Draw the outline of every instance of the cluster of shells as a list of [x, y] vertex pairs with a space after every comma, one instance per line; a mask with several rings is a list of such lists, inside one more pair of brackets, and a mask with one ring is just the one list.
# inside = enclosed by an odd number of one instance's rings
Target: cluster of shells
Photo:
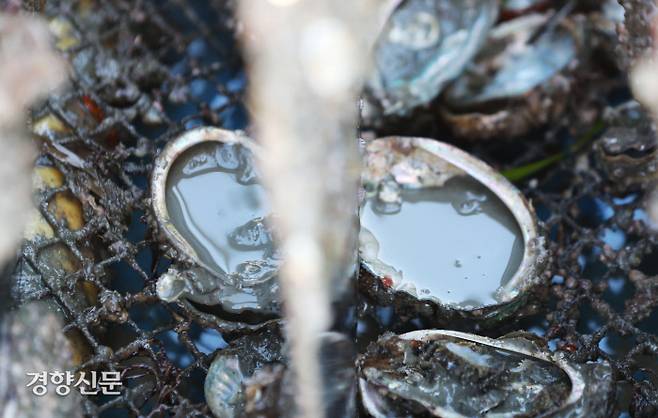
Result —
[[[460, 149], [459, 145], [524, 137], [534, 130], [558, 123], [574, 105], [580, 75], [587, 72], [592, 50], [604, 54], [617, 66], [615, 27], [625, 19], [615, 0], [574, 9], [556, 6], [560, 2], [548, 0], [397, 0], [374, 48], [375, 66], [363, 91], [363, 129], [381, 132], [423, 116], [438, 119], [449, 130], [445, 138], [457, 146], [427, 138], [391, 136], [363, 141], [362, 208], [383, 219], [400, 219], [417, 198], [435, 204], [446, 193], [468, 196], [454, 210], [455, 219], [487, 218], [511, 235], [502, 274], [489, 277], [481, 299], [449, 297], [426, 284], [448, 287], [447, 271], [462, 269], [463, 260], [455, 259], [449, 269], [440, 266], [439, 257], [423, 260], [437, 276], [416, 277], [387, 255], [390, 248], [422, 246], [422, 240], [394, 244], [361, 220], [357, 289], [365, 302], [359, 306], [361, 328], [372, 311], [384, 312], [414, 331], [397, 335], [389, 332], [347, 341], [343, 333], [324, 334], [322, 354], [328, 416], [354, 416], [359, 411], [374, 417], [407, 416], [465, 417], [470, 416], [610, 417], [614, 388], [611, 367], [604, 361], [580, 363], [549, 349], [541, 338], [521, 331], [491, 339], [499, 327], [537, 312], [545, 302], [545, 264], [549, 255], [533, 207], [518, 189], [495, 169]], [[258, 416], [294, 416], [294, 412], [277, 277], [282, 260], [275, 247], [266, 203], [259, 201], [240, 206], [246, 217], [234, 217], [229, 213], [234, 202], [260, 194], [256, 160], [264, 157], [258, 145], [243, 132], [197, 127], [170, 141], [155, 160], [151, 181], [151, 220], [161, 247], [174, 264], [159, 279], [155, 290], [162, 301], [181, 304], [228, 333], [243, 334], [230, 348], [221, 351], [210, 366], [204, 387], [207, 404], [217, 417]], [[656, 178], [656, 128], [638, 104], [627, 104], [592, 117], [590, 106], [583, 109], [583, 123], [602, 117], [610, 128], [596, 144], [597, 162], [621, 192], [645, 186]], [[113, 61], [82, 56], [77, 67], [92, 67], [107, 78], [104, 100], [121, 105], [148, 125], [163, 118], [158, 106], [138, 99], [134, 83], [121, 79]], [[34, 193], [52, 193], [52, 215], [74, 231], [82, 227], [80, 201], [60, 190], [63, 174], [51, 165], [38, 167]], [[204, 205], [237, 223], [220, 227], [228, 233], [221, 243], [210, 236], [218, 223], [207, 223], [203, 213], [185, 206]], [[36, 136], [67, 135], [68, 128], [50, 114], [36, 120], [33, 127]], [[43, 254], [43, 262], [63, 271], [77, 270], [65, 246]], [[19, 272], [21, 296], [28, 299], [40, 291], [28, 264]], [[43, 218], [36, 215], [27, 232], [29, 241], [46, 240], [54, 234]], [[204, 190], [201, 176], [220, 176], [236, 195], [224, 196], [221, 189]], [[61, 48], [76, 42], [73, 28], [54, 21]], [[87, 305], [100, 296], [91, 283], [71, 304]], [[442, 228], [440, 217], [416, 220], [422, 229]], [[485, 232], [465, 229], [461, 235], [487, 245]], [[145, 68], [134, 79], [155, 79], [161, 68]], [[455, 236], [438, 234], [430, 239], [449, 247]], [[68, 109], [80, 124], [95, 123], [74, 109]], [[53, 153], [75, 166], [75, 157], [55, 148]], [[60, 288], [55, 276], [43, 278]], [[354, 305], [344, 311], [353, 320]]]
[[[536, 312], [543, 303], [547, 249], [532, 205], [502, 174], [458, 148], [459, 143], [518, 138], [562, 120], [578, 88], [579, 77], [588, 70], [593, 51], [607, 56], [612, 66], [617, 65], [615, 28], [624, 22], [624, 11], [612, 0], [595, 6], [559, 7], [553, 1], [441, 0], [397, 1], [374, 47], [375, 67], [364, 89], [363, 128], [375, 131], [425, 115], [438, 119], [452, 132], [446, 139], [457, 142], [457, 147], [434, 139], [397, 136], [363, 140], [362, 219], [359, 247], [360, 272], [357, 289], [373, 310], [388, 310], [394, 318], [417, 330], [399, 335], [388, 333], [359, 341], [356, 364], [348, 359], [354, 347], [339, 334], [327, 334], [325, 379], [332, 384], [326, 399], [331, 416], [355, 415], [353, 391], [358, 391], [363, 411], [372, 416], [545, 416], [608, 417], [614, 390], [611, 368], [605, 361], [577, 363], [563, 354], [549, 350], [541, 338], [521, 331], [494, 339], [478, 335]], [[171, 214], [166, 195], [172, 187], [182, 194], [181, 180], [197, 169], [210, 173], [217, 171], [244, 185], [259, 183], [253, 159], [264, 158], [255, 142], [241, 133], [200, 127], [171, 142], [157, 158], [152, 180], [154, 213], [164, 246], [178, 261], [158, 281], [157, 294], [165, 301], [179, 301], [197, 309], [214, 305], [213, 314], [229, 313], [243, 322], [236, 328], [257, 331], [244, 337], [244, 347], [219, 353], [206, 379], [206, 399], [216, 416], [293, 415], [285, 346], [280, 330], [277, 273], [281, 261], [276, 252], [266, 212], [232, 228], [233, 251], [262, 250], [265, 258], [244, 261], [235, 272], [219, 266], [186, 222], [188, 215]], [[457, 192], [470, 197], [454, 210], [461, 216], [482, 215], [507, 226], [513, 237], [503, 278], [496, 273], [486, 280], [494, 285], [483, 298], [450, 298], [419, 283], [449, 286], [448, 274], [437, 259], [423, 260], [436, 275], [418, 278], [388, 257], [390, 247], [426, 245], [423, 238], [394, 244], [370, 227], [363, 213], [367, 206], [378, 220], [399, 217], [416, 201], [438, 202]], [[644, 185], [655, 173], [655, 127], [639, 106], [628, 104], [593, 115], [583, 112], [583, 122], [603, 118], [610, 128], [596, 145], [598, 162], [622, 190]], [[429, 231], [442, 220], [432, 217], [414, 221]], [[468, 227], [461, 232], [473, 241], [489, 239]], [[179, 195], [179, 205], [197, 198], [191, 187], [188, 196]], [[438, 239], [450, 246], [455, 237], [448, 233]], [[462, 184], [471, 184], [488, 196], [479, 195]], [[179, 156], [185, 156], [183, 170], [175, 168]], [[202, 144], [213, 143], [211, 150], [200, 151]]]

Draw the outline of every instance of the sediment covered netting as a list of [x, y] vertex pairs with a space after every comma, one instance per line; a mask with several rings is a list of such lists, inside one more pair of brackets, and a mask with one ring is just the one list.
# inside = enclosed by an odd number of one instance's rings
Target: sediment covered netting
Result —
[[[47, 248], [61, 248], [75, 260], [67, 271], [58, 271], [61, 287], [49, 283], [37, 297], [55, 300], [68, 322], [64, 330], [76, 343], [80, 370], [120, 370], [124, 389], [119, 397], [85, 397], [85, 409], [89, 416], [210, 416], [203, 397], [203, 380], [213, 356], [238, 336], [255, 328], [254, 324], [219, 320], [181, 303], [165, 303], [156, 298], [155, 283], [175, 255], [161, 246], [149, 209], [148, 179], [155, 153], [169, 140], [188, 128], [208, 124], [229, 129], [246, 129], [249, 115], [244, 102], [246, 79], [234, 33], [237, 28], [230, 1], [164, 1], [80, 0], [76, 1], [48, 1], [44, 13], [57, 37], [57, 46], [73, 67], [70, 87], [34, 111], [30, 122], [41, 154], [36, 165], [53, 168], [63, 174], [63, 184], [39, 192], [39, 210], [55, 232], [49, 238], [26, 241], [21, 261], [42, 276], [53, 275], [39, 255]], [[612, 193], [613, 186], [596, 166], [592, 139], [578, 155], [566, 155], [557, 163], [519, 183], [547, 228], [552, 255], [545, 279], [548, 287], [546, 311], [505, 330], [520, 327], [544, 336], [552, 349], [564, 351], [578, 361], [606, 359], [612, 363], [619, 386], [618, 411], [636, 416], [655, 416], [658, 406], [658, 250], [647, 221], [642, 190]], [[573, 136], [567, 121], [559, 127], [533, 133], [533, 138], [466, 147], [500, 170], [523, 166], [563, 151]], [[453, 142], [445, 129], [423, 122], [393, 128], [394, 133], [423, 135]], [[57, 206], [58, 195], [82, 208], [83, 221], [75, 226]], [[71, 293], [85, 291], [87, 303], [72, 303]]]

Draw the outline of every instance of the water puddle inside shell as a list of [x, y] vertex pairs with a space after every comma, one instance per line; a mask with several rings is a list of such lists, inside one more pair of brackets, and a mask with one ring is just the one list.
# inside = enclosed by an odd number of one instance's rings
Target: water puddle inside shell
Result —
[[524, 251], [523, 236], [516, 220], [505, 204], [487, 188], [473, 178], [461, 176], [450, 179], [443, 187], [401, 190], [402, 203], [399, 212], [381, 211], [376, 198], [367, 199], [361, 210], [361, 226], [373, 234], [379, 245], [379, 260], [401, 272], [403, 284], [413, 283], [420, 299], [437, 298], [443, 303], [467, 307], [476, 307], [496, 303], [496, 291], [512, 277], [520, 265]]
[[196, 252], [201, 261], [217, 273], [222, 274], [238, 272], [248, 274], [267, 265], [274, 266], [273, 258], [275, 253], [270, 232], [266, 225], [266, 218], [269, 213], [264, 187], [257, 183], [251, 152], [244, 146], [237, 144], [208, 143], [194, 146], [179, 157], [172, 167], [167, 180], [166, 203], [170, 218], [175, 227]]

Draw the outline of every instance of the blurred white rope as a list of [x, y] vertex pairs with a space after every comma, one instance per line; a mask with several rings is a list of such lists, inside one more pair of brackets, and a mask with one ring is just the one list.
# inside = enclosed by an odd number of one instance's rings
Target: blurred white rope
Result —
[[32, 207], [30, 174], [34, 155], [25, 127], [27, 107], [36, 100], [43, 97], [65, 80], [67, 75], [65, 61], [51, 49], [51, 37], [46, 24], [37, 17], [0, 15], [0, 189], [2, 193], [0, 199], [0, 264], [12, 255], [20, 241], [25, 223]]
[[357, 192], [359, 176], [359, 159], [355, 132], [358, 114], [357, 102], [369, 65], [370, 50], [381, 20], [380, 10], [390, 2], [378, 0], [244, 0], [239, 2], [243, 41], [246, 51], [250, 83], [250, 99], [259, 139], [264, 147], [261, 163], [264, 183], [269, 189], [280, 247], [284, 251], [285, 262], [280, 275], [293, 367], [295, 373], [298, 415], [310, 418], [322, 417], [321, 369], [318, 360], [319, 336], [329, 328], [331, 319], [330, 304], [336, 287], [341, 287], [351, 263], [355, 265]]

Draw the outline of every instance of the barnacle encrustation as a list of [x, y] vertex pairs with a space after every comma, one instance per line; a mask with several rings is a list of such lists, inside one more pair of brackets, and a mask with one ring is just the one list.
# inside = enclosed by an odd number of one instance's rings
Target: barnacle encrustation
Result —
[[624, 193], [638, 190], [655, 183], [658, 178], [658, 162], [657, 158], [658, 140], [655, 124], [637, 102], [633, 101], [611, 109], [606, 116], [609, 127], [595, 145], [597, 163], [606, 175], [617, 193]]

